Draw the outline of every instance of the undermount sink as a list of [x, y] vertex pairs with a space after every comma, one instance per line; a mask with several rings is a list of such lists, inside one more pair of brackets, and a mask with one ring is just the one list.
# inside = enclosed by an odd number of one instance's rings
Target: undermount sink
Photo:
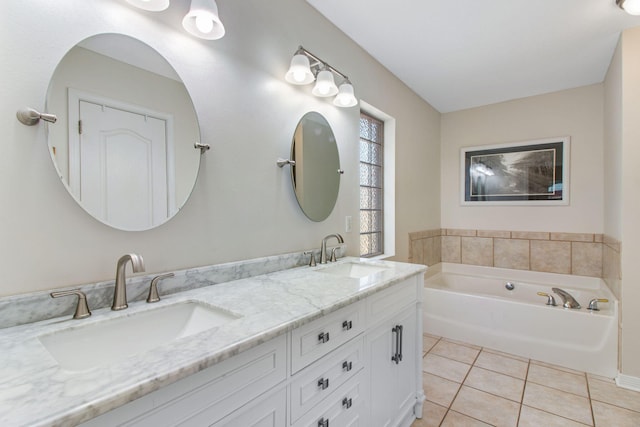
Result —
[[40, 336], [39, 340], [62, 368], [73, 371], [81, 371], [113, 363], [134, 354], [152, 349], [177, 339], [189, 336], [214, 328], [241, 317], [224, 309], [194, 301], [186, 301], [95, 323]]
[[338, 264], [333, 266], [322, 268], [315, 271], [319, 272], [326, 273], [344, 277], [357, 278], [363, 278], [373, 274], [387, 270], [388, 267], [373, 265], [357, 262], [345, 262], [347, 263]]

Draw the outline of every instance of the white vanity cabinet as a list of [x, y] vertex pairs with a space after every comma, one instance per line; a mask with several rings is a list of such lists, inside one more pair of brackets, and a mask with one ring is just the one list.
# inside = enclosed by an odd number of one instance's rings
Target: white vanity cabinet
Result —
[[414, 412], [420, 415], [424, 396], [422, 389], [421, 364], [422, 334], [419, 312], [421, 308], [419, 294], [422, 288], [417, 286], [413, 278], [367, 299], [368, 313], [368, 327], [365, 339], [365, 344], [370, 374], [370, 388], [371, 426], [409, 426], [413, 420]]
[[414, 411], [422, 411], [421, 360], [422, 337], [419, 311], [421, 307], [422, 274], [418, 274], [375, 294], [316, 319], [278, 337], [91, 420], [83, 426], [154, 426], [275, 427], [378, 427], [387, 426], [408, 427], [414, 418]]

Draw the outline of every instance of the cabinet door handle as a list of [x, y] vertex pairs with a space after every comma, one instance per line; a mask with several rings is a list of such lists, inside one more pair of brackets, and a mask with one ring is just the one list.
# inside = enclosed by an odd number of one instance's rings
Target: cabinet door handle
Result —
[[400, 343], [400, 336], [401, 330], [399, 325], [392, 327], [392, 333], [396, 334], [395, 335], [395, 349], [394, 354], [391, 358], [391, 360], [398, 364], [401, 358], [399, 353]]
[[350, 398], [345, 397], [342, 401], [342, 404], [345, 409], [347, 409], [351, 408], [352, 404], [352, 399]]
[[318, 335], [318, 339], [319, 343], [324, 343], [328, 342], [330, 338], [329, 333], [330, 332], [323, 332]]
[[329, 427], [329, 419], [327, 419], [321, 418], [318, 422], [317, 426], [320, 427]]
[[403, 355], [403, 327], [402, 325], [398, 325], [397, 328], [399, 328], [399, 350], [398, 357], [399, 361], [402, 361]]
[[343, 330], [347, 330], [347, 331], [352, 329], [352, 321], [348, 320], [350, 321], [345, 320], [342, 324], [342, 326]]
[[342, 369], [347, 372], [349, 372], [352, 368], [352, 362], [348, 361], [344, 361], [342, 365]]
[[327, 378], [320, 378], [317, 384], [320, 389], [323, 390], [327, 389], [329, 386], [329, 379]]

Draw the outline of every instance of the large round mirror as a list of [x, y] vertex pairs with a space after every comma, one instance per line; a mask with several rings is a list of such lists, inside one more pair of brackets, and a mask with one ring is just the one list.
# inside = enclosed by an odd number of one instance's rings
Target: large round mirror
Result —
[[86, 39], [75, 46], [62, 58], [52, 77], [47, 94], [47, 111], [58, 115], [58, 123], [48, 126], [48, 147], [59, 176], [69, 192], [86, 211], [101, 222], [118, 229], [131, 231], [146, 230], [159, 226], [174, 216], [186, 202], [195, 184], [200, 163], [200, 150], [193, 147], [200, 139], [199, 127], [192, 101], [183, 83], [171, 65], [151, 47], [135, 39], [119, 34], [100, 34]]
[[302, 210], [309, 219], [319, 222], [325, 220], [333, 210], [338, 196], [341, 172], [338, 150], [333, 132], [327, 120], [320, 114], [316, 112], [309, 112], [302, 117], [295, 130], [291, 150], [291, 160], [295, 160], [295, 164], [291, 166], [291, 176], [296, 198]]

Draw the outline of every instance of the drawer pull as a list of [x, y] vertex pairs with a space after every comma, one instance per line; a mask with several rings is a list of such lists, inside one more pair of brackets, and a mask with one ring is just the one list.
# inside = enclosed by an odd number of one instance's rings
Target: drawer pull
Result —
[[352, 404], [352, 399], [350, 398], [345, 397], [342, 401], [342, 406], [346, 409], [347, 409], [351, 408]]
[[317, 427], [329, 427], [329, 419], [327, 419], [321, 418], [318, 422]]
[[345, 320], [342, 324], [343, 331], [344, 330], [351, 330], [353, 326], [352, 325], [352, 321], [349, 321]]
[[352, 368], [352, 362], [344, 361], [342, 365], [342, 369], [347, 372], [349, 372]]
[[330, 332], [323, 332], [318, 335], [318, 342], [320, 343], [324, 343], [328, 342], [330, 338], [329, 333]]
[[317, 383], [319, 388], [322, 390], [324, 390], [328, 388], [329, 386], [329, 379], [327, 378], [320, 378]]

